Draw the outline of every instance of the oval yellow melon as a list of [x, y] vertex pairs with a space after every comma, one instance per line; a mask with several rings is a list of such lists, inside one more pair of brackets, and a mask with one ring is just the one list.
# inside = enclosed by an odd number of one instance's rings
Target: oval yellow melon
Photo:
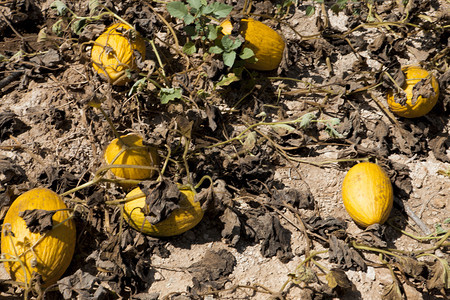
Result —
[[[248, 19], [241, 19], [240, 24], [239, 32], [245, 40], [243, 47], [249, 48], [253, 51], [257, 61], [254, 63], [247, 62], [245, 66], [250, 69], [262, 71], [268, 71], [276, 69], [281, 62], [285, 45], [283, 38], [274, 30], [263, 23], [250, 18]], [[232, 33], [233, 25], [228, 19], [219, 24], [223, 27], [221, 32], [225, 35], [228, 35]]]
[[125, 23], [118, 23], [112, 25], [106, 29], [107, 30], [96, 39], [91, 51], [91, 57], [94, 69], [100, 74], [102, 74], [108, 77], [111, 83], [118, 85], [123, 85], [131, 80], [124, 73], [125, 69], [138, 70], [136, 62], [136, 55], [135, 51], [139, 52], [142, 58], [142, 61], [145, 60], [145, 55], [146, 49], [145, 42], [141, 35]]
[[[124, 149], [126, 149], [117, 158], [113, 163], [115, 165], [121, 164], [122, 165], [135, 165], [155, 167], [159, 164], [159, 158], [156, 149], [149, 147], [143, 145], [143, 138], [136, 134], [130, 134], [126, 135], [122, 135], [120, 140], [117, 138], [112, 141], [105, 150], [104, 158], [109, 165], [119, 153]], [[134, 168], [112, 168], [111, 170], [114, 175], [120, 178], [129, 179], [134, 179], [138, 180], [151, 178], [155, 174], [155, 170]], [[131, 147], [128, 150], [127, 147]]]
[[148, 235], [158, 237], [167, 237], [181, 234], [194, 227], [201, 221], [204, 213], [199, 202], [194, 202], [194, 192], [190, 190], [180, 190], [182, 197], [179, 202], [179, 207], [175, 210], [164, 220], [154, 225], [150, 224], [150, 221], [145, 220], [145, 216], [141, 209], [145, 207], [145, 197], [140, 188], [136, 188], [126, 195], [130, 197], [142, 195], [143, 196], [128, 202], [124, 205], [124, 219], [129, 223], [131, 227]]
[[268, 71], [276, 69], [281, 62], [285, 45], [283, 38], [273, 29], [259, 21], [250, 18], [248, 19], [241, 19], [239, 32], [245, 38], [244, 46], [251, 49], [254, 53], [258, 61], [254, 63], [245, 64], [247, 68], [263, 71]]
[[352, 167], [345, 176], [342, 186], [342, 196], [344, 205], [348, 213], [356, 223], [364, 227], [377, 223], [382, 224], [387, 220], [393, 205], [393, 189], [389, 178], [380, 166], [376, 164], [368, 162], [363, 162]]
[[[439, 87], [437, 79], [427, 71], [425, 69], [415, 66], [407, 66], [402, 68], [402, 70], [405, 74], [405, 83], [401, 88], [406, 92], [406, 102], [404, 105], [396, 102], [396, 96], [393, 90], [388, 91], [387, 100], [390, 110], [399, 116], [409, 118], [421, 117], [430, 112], [435, 105], [439, 96]], [[428, 77], [431, 76], [431, 84], [430, 89], [434, 89], [434, 94], [428, 97], [422, 97], [422, 95], [418, 96], [417, 100], [413, 105], [413, 87], [420, 81]]]
[[42, 277], [44, 287], [54, 284], [63, 274], [71, 262], [74, 252], [76, 240], [76, 230], [74, 221], [71, 219], [67, 220], [69, 213], [67, 210], [57, 212], [52, 216], [53, 229], [43, 234], [37, 233], [32, 233], [27, 227], [25, 222], [22, 217], [19, 217], [19, 213], [28, 210], [38, 209], [47, 210], [54, 210], [67, 209], [66, 205], [60, 197], [52, 191], [44, 188], [36, 188], [22, 194], [13, 202], [6, 215], [3, 224], [1, 236], [1, 252], [5, 259], [12, 259], [17, 257], [22, 261], [24, 268], [19, 261], [8, 262], [4, 262], [5, 269], [11, 276], [13, 280], [23, 283], [29, 283], [33, 272], [39, 273]]

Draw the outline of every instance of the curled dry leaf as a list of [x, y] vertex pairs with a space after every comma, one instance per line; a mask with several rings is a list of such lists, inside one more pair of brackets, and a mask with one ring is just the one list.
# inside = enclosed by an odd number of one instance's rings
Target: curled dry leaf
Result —
[[33, 209], [31, 210], [27, 210], [19, 212], [18, 216], [23, 218], [25, 222], [27, 227], [31, 232], [43, 234], [44, 233], [51, 230], [53, 227], [52, 216], [58, 211], [54, 210], [49, 211], [41, 209]]
[[272, 196], [271, 203], [282, 206], [286, 203], [296, 208], [309, 209], [314, 209], [315, 205], [314, 198], [310, 190], [308, 185], [303, 181], [301, 181], [296, 188], [285, 188], [281, 190], [273, 190]]
[[425, 264], [412, 257], [401, 257], [398, 261], [398, 265], [400, 270], [411, 277], [417, 279], [417, 280], [424, 279], [419, 275], [421, 275], [425, 268]]
[[144, 181], [138, 185], [141, 190], [145, 195], [145, 201], [146, 205], [143, 209], [143, 213], [146, 215], [146, 219], [153, 225], [154, 225], [164, 220], [175, 210], [179, 207], [179, 202], [181, 195], [180, 191], [176, 184], [167, 180], [163, 180], [161, 181]]
[[385, 231], [386, 227], [379, 224], [373, 224], [368, 227], [362, 232], [358, 233], [355, 237], [357, 243], [365, 245], [372, 247], [380, 248], [387, 247], [387, 243], [385, 240]]
[[382, 295], [382, 299], [393, 300], [403, 300], [403, 299], [400, 287], [398, 282], [395, 278], [394, 281], [390, 284], [384, 288]]
[[261, 241], [261, 254], [265, 257], [272, 257], [276, 255], [281, 261], [286, 262], [290, 260], [293, 256], [291, 246], [291, 232], [282, 226], [279, 220], [276, 216], [262, 210], [257, 214], [247, 214], [246, 217], [248, 217], [244, 224], [246, 232], [249, 236], [253, 236], [254, 239]]
[[339, 266], [345, 269], [348, 269], [352, 267], [363, 270], [366, 270], [366, 264], [364, 258], [354, 249], [349, 247], [349, 245], [342, 240], [338, 239], [333, 235], [331, 235], [329, 241], [330, 246], [329, 253], [329, 261], [335, 263]]
[[19, 166], [16, 162], [9, 158], [0, 156], [0, 184], [3, 185], [7, 183], [9, 185], [20, 184], [18, 183], [24, 182], [27, 178], [26, 174], [23, 168]]
[[291, 279], [295, 284], [299, 284], [302, 282], [308, 284], [314, 283], [318, 281], [318, 278], [316, 274], [313, 269], [304, 265], [302, 265], [296, 269], [294, 273], [288, 274]]
[[26, 131], [30, 129], [31, 128], [18, 118], [18, 116], [14, 113], [12, 111], [6, 110], [7, 111], [0, 112], [0, 141], [2, 141], [8, 139], [10, 135], [17, 135]]
[[87, 272], [85, 272], [80, 269], [78, 269], [75, 273], [69, 276], [63, 278], [58, 281], [58, 288], [62, 295], [65, 300], [73, 299], [77, 297], [83, 299], [99, 299], [103, 298], [107, 296], [108, 292], [100, 283], [100, 279], [98, 277], [94, 276]]
[[429, 277], [426, 284], [429, 290], [436, 289], [440, 290], [443, 289], [450, 289], [450, 270], [449, 263], [444, 259], [437, 259], [431, 267], [430, 274], [429, 272]]
[[213, 289], [222, 289], [228, 280], [228, 276], [232, 273], [236, 264], [236, 259], [232, 253], [224, 249], [218, 250], [220, 251], [207, 250], [203, 258], [199, 261], [189, 266], [188, 270], [193, 276], [194, 289], [198, 291]]
[[[320, 217], [315, 215], [310, 218], [305, 220], [306, 224], [305, 224], [307, 228], [311, 231], [320, 235], [326, 240], [331, 236], [339, 236], [343, 238], [346, 236], [345, 229], [346, 231], [347, 226], [346, 222], [343, 220], [330, 217], [323, 219]], [[324, 243], [320, 238], [319, 242]]]
[[343, 289], [348, 289], [352, 288], [353, 284], [352, 283], [348, 278], [344, 271], [340, 269], [332, 269], [328, 274], [327, 272], [326, 278], [329, 287], [333, 289], [337, 287], [339, 287]]

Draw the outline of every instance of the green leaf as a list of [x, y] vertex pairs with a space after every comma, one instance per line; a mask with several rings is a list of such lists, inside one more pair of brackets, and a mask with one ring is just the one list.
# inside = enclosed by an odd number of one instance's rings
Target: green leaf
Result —
[[328, 120], [328, 121], [331, 126], [335, 126], [340, 124], [340, 119], [338, 118], [332, 118]]
[[[37, 39], [37, 43], [41, 43], [46, 41], [47, 39], [47, 27], [44, 27], [39, 31]], [[0, 56], [0, 61], [2, 61], [1, 57]]]
[[55, 23], [52, 25], [52, 30], [57, 36], [61, 36], [62, 34], [62, 29], [61, 27], [62, 19], [59, 20]]
[[207, 15], [211, 14], [214, 10], [214, 7], [211, 5], [207, 5], [203, 7], [202, 6], [201, 11], [200, 9], [202, 15]]
[[207, 29], [208, 27], [208, 33], [207, 38], [211, 41], [213, 41], [217, 39], [217, 32], [219, 27], [215, 25], [211, 24], [208, 24]]
[[194, 42], [190, 41], [186, 43], [183, 47], [183, 52], [187, 54], [187, 55], [191, 55], [195, 53], [196, 53], [197, 50]]
[[246, 139], [243, 144], [243, 150], [247, 151], [251, 151], [255, 146], [257, 141], [257, 133], [255, 132], [251, 132], [251, 133], [247, 135]]
[[213, 46], [209, 48], [209, 53], [216, 54], [221, 54], [223, 51], [223, 49], [218, 46]]
[[72, 31], [73, 32], [77, 35], [79, 35], [86, 24], [86, 19], [81, 19], [72, 23], [71, 27]]
[[195, 29], [195, 25], [191, 25], [193, 24], [186, 26], [184, 27], [184, 31], [185, 31], [187, 35], [191, 36], [191, 37], [197, 34], [196, 30]]
[[314, 14], [315, 12], [315, 8], [312, 6], [308, 6], [306, 9], [306, 16], [310, 16]]
[[99, 0], [90, 0], [89, 3], [89, 10], [91, 14], [92, 15], [99, 6], [100, 5]]
[[187, 0], [188, 4], [193, 8], [198, 9], [202, 6], [201, 0]]
[[68, 9], [65, 3], [61, 1], [55, 1], [50, 5], [50, 9], [51, 8], [56, 10], [58, 15], [63, 16], [65, 15], [68, 10]]
[[224, 52], [223, 55], [223, 61], [226, 66], [231, 67], [233, 65], [236, 58], [236, 52]]
[[343, 138], [344, 136], [340, 133], [328, 123], [327, 122], [325, 129], [325, 131], [331, 136], [329, 137], [336, 138]]
[[213, 10], [213, 15], [217, 18], [223, 18], [227, 17], [230, 13], [232, 11], [233, 7], [223, 3], [215, 2], [210, 5], [211, 6]]
[[446, 229], [445, 231], [444, 228], [440, 225], [442, 224], [435, 224], [435, 229], [437, 234], [438, 234], [446, 233]]
[[128, 93], [128, 96], [130, 96], [134, 94], [139, 91], [143, 90], [143, 89], [145, 86], [147, 78], [144, 77], [136, 81], [133, 85]]
[[240, 40], [236, 39], [237, 40], [234, 40], [232, 45], [230, 49], [227, 50], [230, 50], [228, 51], [235, 50], [241, 46], [242, 42]]
[[194, 22], [195, 18], [195, 17], [188, 13], [188, 14], [185, 15], [183, 19], [186, 25], [192, 24]]
[[241, 79], [233, 73], [230, 73], [226, 75], [216, 84], [216, 87], [224, 86], [228, 86], [229, 85], [233, 82], [239, 81]]
[[295, 131], [295, 128], [289, 125], [285, 124], [274, 124], [276, 125], [272, 125], [272, 129], [279, 135], [281, 136], [285, 136]]
[[177, 99], [180, 99], [182, 96], [182, 92], [180, 88], [161, 88], [159, 95], [161, 102], [161, 104], [166, 104], [170, 101]]
[[[236, 49], [234, 46], [235, 44], [235, 40], [234, 40], [228, 35], [226, 35], [222, 37], [221, 41], [224, 49], [230, 51]], [[240, 45], [240, 41], [238, 41], [239, 43], [238, 48]]]
[[245, 60], [250, 58], [254, 56], [254, 52], [249, 48], [243, 48], [241, 54], [238, 56], [243, 60]]
[[174, 2], [170, 2], [166, 5], [168, 13], [172, 16], [179, 19], [184, 19], [184, 17], [188, 14], [188, 10], [186, 5], [183, 3], [179, 1], [172, 1]]
[[300, 124], [300, 128], [304, 129], [310, 126], [311, 121], [315, 119], [315, 114], [313, 113], [308, 113], [304, 115], [301, 118]]

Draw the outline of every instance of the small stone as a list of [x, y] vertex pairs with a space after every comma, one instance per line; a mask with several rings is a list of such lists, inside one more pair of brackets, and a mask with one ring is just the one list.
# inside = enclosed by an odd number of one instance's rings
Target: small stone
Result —
[[373, 281], [376, 279], [376, 275], [375, 270], [373, 267], [369, 266], [368, 265], [366, 275], [367, 279], [369, 279]]
[[436, 249], [435, 251], [435, 255], [440, 258], [445, 258], [446, 256], [440, 249]]
[[160, 281], [165, 279], [160, 272], [155, 272], [154, 277], [154, 281]]

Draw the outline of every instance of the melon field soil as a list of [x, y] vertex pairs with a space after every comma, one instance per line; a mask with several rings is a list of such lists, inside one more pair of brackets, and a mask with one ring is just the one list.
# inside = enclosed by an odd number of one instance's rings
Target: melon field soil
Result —
[[[123, 221], [120, 201], [128, 192], [119, 185], [104, 180], [63, 196], [66, 203], [74, 211], [77, 230], [76, 251], [69, 267], [58, 283], [45, 290], [34, 288], [28, 292], [30, 298], [43, 299], [447, 299], [450, 286], [449, 250], [450, 210], [450, 4], [449, 0], [369, 1], [257, 1], [230, 0], [218, 1], [232, 6], [231, 21], [250, 16], [276, 30], [286, 43], [280, 68], [267, 72], [228, 68], [221, 54], [208, 54], [208, 40], [194, 39], [197, 51], [183, 46], [189, 41], [183, 21], [167, 12], [165, 1], [65, 1], [37, 0], [19, 1], [2, 0], [0, 6], [0, 221], [4, 219], [9, 206], [22, 192], [43, 186], [61, 194], [91, 181], [104, 164], [104, 149], [116, 137], [111, 123], [120, 134], [138, 133], [157, 150], [162, 162], [157, 166], [166, 181], [195, 185], [205, 214], [199, 225], [176, 237], [156, 238], [140, 234]], [[377, 162], [386, 172], [394, 187], [394, 205], [387, 223], [365, 229], [357, 226], [346, 212], [341, 197], [341, 186], [346, 172], [359, 161]], [[93, 69], [90, 54], [92, 42], [119, 17], [134, 26], [146, 40], [146, 58], [140, 62], [141, 71], [125, 86], [111, 85]], [[386, 95], [404, 65], [419, 65], [431, 72], [439, 81], [440, 93], [436, 106], [423, 117], [408, 119], [392, 115], [387, 106]], [[0, 299], [21, 299], [25, 294], [2, 267], [0, 274]], [[209, 24], [217, 25], [222, 20], [206, 19]]]

